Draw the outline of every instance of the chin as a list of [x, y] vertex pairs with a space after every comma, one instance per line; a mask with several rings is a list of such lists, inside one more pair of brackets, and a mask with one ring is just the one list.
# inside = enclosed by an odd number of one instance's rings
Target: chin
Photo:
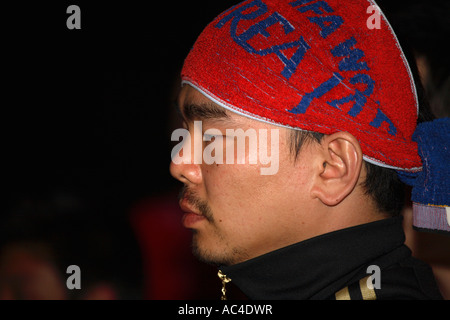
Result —
[[219, 245], [213, 248], [212, 245], [215, 241], [210, 240], [199, 237], [199, 232], [193, 229], [192, 250], [193, 254], [201, 261], [208, 264], [216, 266], [223, 266], [232, 265], [240, 262], [246, 260], [248, 256], [244, 250], [239, 249], [235, 248], [231, 248], [226, 245]]

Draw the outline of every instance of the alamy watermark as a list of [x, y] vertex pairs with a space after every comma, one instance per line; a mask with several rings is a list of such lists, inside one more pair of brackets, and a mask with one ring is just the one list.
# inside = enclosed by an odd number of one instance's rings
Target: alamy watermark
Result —
[[172, 161], [176, 164], [200, 164], [204, 163], [209, 164], [261, 164], [260, 175], [273, 175], [277, 173], [279, 168], [279, 129], [255, 129], [251, 128], [244, 131], [243, 129], [226, 129], [224, 133], [221, 130], [213, 128], [208, 129], [203, 132], [202, 121], [194, 121], [193, 138], [187, 129], [182, 128], [174, 130], [171, 136], [171, 141], [181, 141], [172, 149], [171, 156]]
[[79, 266], [75, 265], [71, 265], [67, 267], [66, 272], [66, 273], [71, 275], [66, 279], [66, 287], [70, 290], [77, 289], [81, 289], [81, 270]]
[[367, 28], [371, 30], [374, 29], [381, 29], [381, 13], [380, 8], [376, 5], [371, 5], [367, 7], [366, 13], [371, 15], [367, 18], [366, 23]]
[[381, 289], [381, 271], [379, 266], [377, 265], [371, 265], [367, 267], [366, 272], [367, 274], [371, 274], [372, 275], [368, 277], [366, 284], [369, 289]]
[[66, 19], [66, 25], [69, 30], [77, 29], [81, 29], [81, 10], [79, 6], [77, 5], [71, 5], [67, 7], [66, 12], [66, 13], [71, 15]]

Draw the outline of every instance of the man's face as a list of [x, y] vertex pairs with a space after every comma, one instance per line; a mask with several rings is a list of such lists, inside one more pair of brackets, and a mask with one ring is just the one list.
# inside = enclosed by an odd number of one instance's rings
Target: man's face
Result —
[[[184, 183], [180, 203], [181, 207], [185, 213], [182, 224], [193, 230], [193, 244], [194, 252], [201, 260], [216, 264], [235, 264], [297, 242], [303, 236], [298, 233], [298, 225], [308, 225], [308, 215], [303, 214], [310, 212], [312, 198], [309, 192], [312, 180], [308, 159], [315, 145], [306, 143], [296, 162], [291, 154], [288, 140], [289, 130], [245, 117], [221, 108], [191, 86], [184, 86], [179, 97], [179, 107], [190, 135], [185, 144], [195, 139], [195, 134], [203, 135], [208, 129], [218, 129], [225, 135], [226, 129], [242, 129], [244, 132], [251, 128], [260, 133], [263, 128], [267, 133], [267, 141], [268, 155], [272, 151], [278, 151], [279, 168], [275, 174], [261, 175], [261, 168], [268, 167], [267, 162], [262, 164], [259, 157], [257, 163], [249, 163], [249, 158], [254, 150], [247, 146], [245, 150], [245, 161], [236, 158], [238, 154], [235, 143], [234, 162], [226, 161], [222, 164], [207, 164], [206, 161], [175, 164], [172, 160], [170, 171], [174, 177]], [[237, 138], [223, 137], [223, 150], [214, 150], [216, 157], [220, 152], [225, 158], [226, 148], [233, 145]], [[194, 159], [194, 148], [188, 148], [183, 150], [183, 158], [191, 151], [190, 158]], [[195, 132], [194, 121], [201, 121], [202, 132]], [[276, 137], [278, 148], [274, 148], [270, 139]], [[202, 150], [213, 142], [203, 141]], [[256, 150], [260, 150], [262, 145], [258, 145]]]

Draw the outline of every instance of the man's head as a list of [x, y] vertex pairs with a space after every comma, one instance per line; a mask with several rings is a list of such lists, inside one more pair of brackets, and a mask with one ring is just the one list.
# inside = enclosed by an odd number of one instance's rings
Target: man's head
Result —
[[[182, 161], [171, 163], [171, 174], [185, 184], [180, 202], [185, 212], [184, 225], [194, 230], [194, 249], [203, 260], [220, 264], [233, 264], [324, 233], [383, 218], [397, 213], [402, 204], [401, 187], [394, 170], [416, 171], [421, 165], [416, 145], [411, 139], [417, 117], [417, 97], [408, 65], [396, 39], [385, 19], [379, 15], [381, 29], [369, 30], [364, 16], [371, 3], [361, 0], [342, 2], [332, 0], [322, 1], [253, 0], [244, 2], [221, 14], [202, 33], [187, 58], [182, 71], [183, 85], [179, 99], [179, 106], [189, 134], [182, 143], [193, 147], [183, 149]], [[248, 145], [239, 160], [237, 137], [226, 135], [227, 129], [255, 130], [258, 134], [256, 148], [251, 148], [251, 138], [247, 136]], [[273, 174], [260, 174], [266, 163], [259, 157], [252, 163], [253, 155], [263, 155], [262, 148], [269, 154], [277, 154], [277, 171]], [[198, 157], [207, 154], [215, 160], [227, 158], [229, 145], [235, 150], [235, 162], [198, 161]], [[203, 135], [201, 152], [196, 151], [194, 139]], [[218, 129], [215, 138], [207, 135], [209, 129]]]
[[[234, 264], [309, 238], [345, 227], [384, 218], [372, 198], [364, 192], [365, 170], [360, 144], [349, 132], [339, 132], [321, 137], [320, 142], [302, 138], [304, 143], [298, 153], [293, 148], [293, 129], [285, 128], [248, 118], [221, 108], [194, 88], [186, 84], [181, 91], [178, 104], [187, 129], [190, 133], [193, 141], [200, 132], [195, 132], [194, 121], [202, 121], [203, 131], [213, 128], [225, 133], [227, 129], [252, 129], [278, 133], [277, 137], [279, 165], [278, 173], [271, 175], [261, 175], [260, 168], [266, 166], [259, 161], [251, 165], [248, 160], [251, 155], [247, 138], [245, 161], [219, 164], [202, 161], [196, 164], [192, 161], [171, 164], [171, 174], [185, 184], [179, 199], [183, 210], [187, 213], [183, 224], [194, 231], [193, 242], [194, 251], [204, 261], [219, 264]], [[224, 157], [229, 147], [235, 148], [237, 138], [223, 135], [222, 149], [215, 149], [216, 156]], [[183, 157], [193, 157], [195, 152], [193, 143], [182, 141], [190, 147], [183, 150]], [[358, 207], [363, 202], [368, 210], [364, 215], [360, 214]], [[203, 141], [202, 151], [214, 142]], [[267, 144], [270, 152], [271, 141]]]

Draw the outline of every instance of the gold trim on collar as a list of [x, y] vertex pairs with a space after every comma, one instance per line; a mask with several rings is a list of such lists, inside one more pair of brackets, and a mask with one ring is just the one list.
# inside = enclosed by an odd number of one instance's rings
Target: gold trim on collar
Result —
[[372, 276], [367, 276], [359, 281], [360, 288], [363, 299], [364, 300], [375, 300], [377, 299], [375, 291], [373, 285], [368, 286], [368, 281], [371, 281], [371, 278], [370, 280], [368, 279]]
[[[361, 294], [363, 300], [376, 300], [377, 298], [375, 291], [373, 286], [369, 286], [367, 281], [371, 281], [371, 279], [369, 280], [370, 276], [365, 277], [359, 280], [359, 287]], [[335, 296], [336, 300], [352, 300], [348, 287], [344, 287], [344, 288], [335, 293]], [[352, 285], [352, 288], [354, 288], [354, 285]], [[356, 298], [354, 296], [353, 299], [355, 299]], [[356, 297], [357, 300], [359, 298], [357, 297]]]
[[349, 292], [348, 287], [344, 287], [344, 288], [335, 293], [335, 296], [336, 300], [351, 300], [351, 298]]

